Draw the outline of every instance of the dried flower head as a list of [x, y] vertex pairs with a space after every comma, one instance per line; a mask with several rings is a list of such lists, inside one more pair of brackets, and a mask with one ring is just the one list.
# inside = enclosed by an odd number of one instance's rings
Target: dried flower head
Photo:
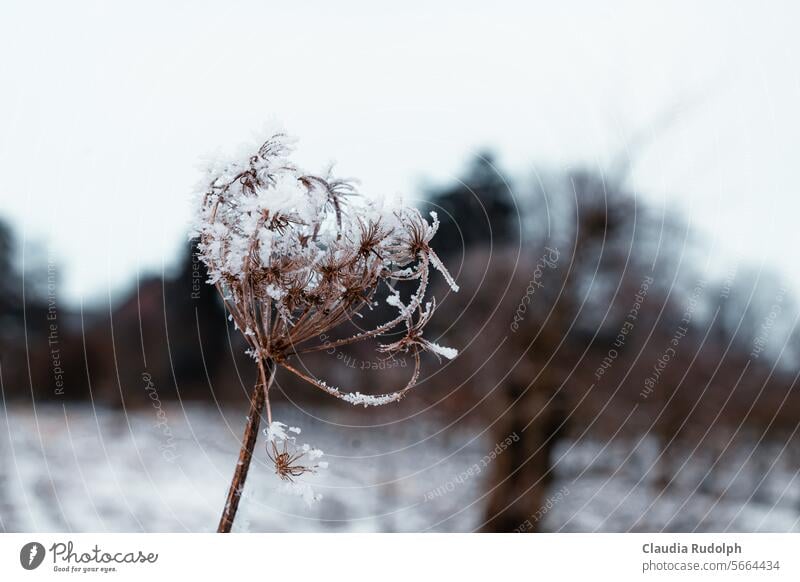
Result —
[[[428, 350], [452, 360], [458, 352], [423, 339], [423, 326], [430, 320], [436, 302], [424, 302], [432, 266], [441, 273], [454, 291], [459, 289], [430, 244], [440, 224], [433, 211], [430, 222], [413, 206], [379, 203], [360, 195], [351, 182], [328, 176], [307, 175], [289, 160], [293, 141], [282, 133], [273, 134], [254, 154], [210, 169], [196, 224], [199, 254], [238, 328], [242, 330], [250, 346], [249, 354], [261, 365], [269, 359], [331, 395], [354, 404], [379, 405], [398, 400], [416, 383], [419, 373], [419, 352]], [[344, 392], [297, 369], [291, 362], [294, 356], [376, 338], [400, 328], [406, 331], [402, 340], [376, 346], [381, 353], [411, 353], [416, 363], [410, 381], [401, 390], [376, 396]], [[396, 316], [373, 329], [331, 342], [320, 343], [319, 337], [355, 318], [362, 309], [372, 307], [383, 285], [388, 295], [387, 301], [399, 311]], [[416, 289], [404, 303], [394, 286], [397, 281], [417, 281]]]
[[[459, 288], [430, 245], [439, 225], [436, 213], [430, 212], [430, 222], [415, 208], [398, 203], [390, 204], [362, 197], [351, 181], [305, 173], [290, 160], [294, 141], [279, 131], [271, 135], [258, 149], [230, 162], [212, 165], [203, 184], [194, 236], [199, 236], [198, 253], [238, 329], [242, 331], [259, 370], [260, 382], [251, 401], [251, 419], [255, 422], [265, 404], [268, 422], [272, 425], [268, 391], [276, 364], [329, 394], [355, 405], [376, 406], [398, 401], [416, 384], [420, 370], [420, 353], [426, 350], [452, 360], [457, 354], [455, 349], [443, 347], [424, 338], [422, 330], [433, 314], [435, 301], [425, 301], [432, 268], [440, 272], [455, 292]], [[297, 368], [293, 360], [302, 355], [368, 340], [376, 340], [376, 350], [391, 357], [400, 351], [413, 357], [415, 364], [410, 378], [402, 389], [376, 396], [341, 390]], [[398, 314], [375, 327], [332, 341], [321, 341], [374, 305], [382, 294]], [[309, 470], [307, 466], [297, 464], [300, 457], [274, 444], [270, 453], [279, 476], [288, 480]], [[395, 286], [399, 281], [412, 281], [416, 288], [404, 302]], [[241, 459], [249, 465], [248, 446], [252, 451], [252, 430], [247, 427]], [[380, 337], [401, 330], [401, 340], [380, 344]], [[235, 506], [238, 477], [243, 483], [247, 470], [235, 475], [231, 489]]]

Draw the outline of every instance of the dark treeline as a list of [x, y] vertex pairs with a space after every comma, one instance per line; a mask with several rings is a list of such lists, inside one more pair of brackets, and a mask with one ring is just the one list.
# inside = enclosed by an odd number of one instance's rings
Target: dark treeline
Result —
[[[554, 449], [564, 439], [654, 437], [662, 448], [662, 487], [671, 487], [676, 475], [674, 460], [689, 443], [709, 459], [724, 454], [732, 439], [755, 439], [796, 430], [800, 407], [795, 380], [800, 351], [792, 293], [774, 277], [751, 271], [745, 264], [723, 269], [713, 277], [703, 275], [708, 250], [679, 215], [650, 207], [626, 186], [625, 176], [578, 170], [532, 179], [530, 185], [503, 177], [490, 156], [479, 156], [458, 183], [429, 192], [428, 201], [443, 222], [434, 243], [462, 287], [459, 294], [447, 293], [443, 284], [433, 335], [462, 350], [458, 359], [432, 373], [401, 407], [421, 410], [435, 403], [434, 413], [485, 428], [497, 444], [513, 434], [521, 437], [491, 464], [485, 531], [512, 531], [541, 508], [551, 481]], [[175, 275], [143, 279], [110, 310], [77, 313], [60, 303], [57, 272], [42, 265], [40, 274], [23, 276], [14, 266], [14, 236], [8, 227], [0, 228], [0, 264], [6, 276], [0, 283], [0, 368], [4, 401], [88, 401], [125, 408], [145, 405], [152, 394], [142, 376], [147, 373], [162, 400], [173, 398], [245, 405], [253, 374], [238, 333], [233, 330], [190, 245]], [[322, 354], [303, 363], [321, 371], [330, 382], [363, 391], [382, 392], [403, 382], [404, 361], [382, 362], [357, 348], [346, 354]], [[278, 388], [294, 401], [318, 397], [313, 389], [280, 377]]]

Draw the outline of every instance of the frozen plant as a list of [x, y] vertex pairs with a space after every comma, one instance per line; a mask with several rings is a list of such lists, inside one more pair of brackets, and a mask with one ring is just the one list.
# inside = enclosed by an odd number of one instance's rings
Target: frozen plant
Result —
[[327, 462], [318, 460], [324, 455], [322, 451], [307, 444], [298, 445], [296, 435], [300, 434], [301, 430], [295, 427], [289, 427], [278, 421], [272, 421], [264, 432], [267, 438], [267, 455], [275, 467], [275, 472], [284, 483], [284, 490], [292, 494], [299, 495], [310, 505], [321, 499], [321, 495], [316, 494], [308, 484], [295, 482], [295, 478], [307, 473], [314, 473], [321, 469], [327, 468]]
[[[433, 211], [429, 220], [415, 208], [402, 203], [371, 200], [360, 194], [351, 181], [306, 173], [294, 164], [290, 157], [294, 141], [281, 132], [272, 134], [257, 150], [227, 162], [211, 164], [203, 183], [193, 236], [199, 236], [198, 252], [236, 327], [242, 332], [258, 370], [239, 459], [218, 530], [228, 533], [233, 523], [255, 445], [262, 411], [267, 412], [267, 450], [279, 477], [291, 485], [303, 473], [317, 471], [316, 449], [295, 450], [295, 439], [286, 433], [285, 425], [272, 420], [269, 392], [277, 367], [281, 367], [328, 394], [354, 405], [379, 406], [400, 400], [416, 383], [420, 372], [420, 353], [428, 350], [440, 358], [454, 359], [458, 351], [427, 340], [422, 332], [435, 311], [436, 302], [425, 298], [432, 270], [437, 269], [455, 292], [459, 288], [430, 245], [440, 223]], [[295, 360], [301, 355], [370, 340], [385, 358], [401, 354], [413, 357], [414, 365], [408, 382], [398, 390], [378, 395], [344, 391], [300, 369]], [[365, 309], [373, 309], [382, 295], [397, 314], [377, 326], [324, 342], [319, 339], [354, 320]], [[404, 300], [396, 286], [399, 281], [412, 282], [413, 289]], [[400, 330], [399, 340], [382, 341], [383, 336]], [[306, 487], [299, 483], [297, 490], [308, 499]]]

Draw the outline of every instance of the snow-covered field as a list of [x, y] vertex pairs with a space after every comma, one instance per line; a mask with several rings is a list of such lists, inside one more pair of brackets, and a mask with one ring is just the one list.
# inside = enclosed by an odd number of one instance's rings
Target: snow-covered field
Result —
[[[168, 433], [151, 409], [126, 414], [69, 405], [67, 415], [61, 407], [38, 408], [36, 416], [29, 408], [0, 411], [0, 423], [8, 423], [8, 431], [0, 424], [0, 526], [7, 531], [215, 531], [238, 453], [244, 418], [242, 411], [227, 411], [223, 417], [216, 409], [165, 404]], [[478, 479], [460, 484], [457, 491], [426, 503], [425, 493], [445, 482], [482, 456], [482, 441], [463, 431], [451, 430], [435, 436], [437, 428], [410, 421], [366, 430], [316, 423], [306, 417], [299, 423], [303, 428], [302, 440], [324, 449], [330, 468], [310, 477], [304, 476], [325, 499], [309, 508], [302, 499], [280, 492], [280, 482], [267, 464], [263, 437], [259, 440], [234, 529], [254, 531], [383, 531], [438, 529], [436, 523], [452, 515], [478, 493]], [[479, 515], [474, 511], [455, 516], [447, 527], [463, 531], [472, 528]], [[291, 424], [295, 419], [286, 411], [276, 411], [276, 417]]]
[[[0, 529], [7, 531], [214, 531], [236, 458], [244, 418], [210, 409], [169, 404], [166, 431], [150, 409], [124, 415], [85, 406], [47, 407], [0, 409]], [[481, 524], [487, 472], [459, 478], [495, 445], [477, 429], [448, 427], [412, 421], [369, 428], [356, 428], [311, 421], [304, 418], [302, 439], [325, 450], [330, 467], [310, 479], [324, 499], [313, 506], [279, 491], [279, 482], [266, 463], [262, 439], [249, 476], [235, 531], [471, 531]], [[795, 471], [787, 465], [782, 447], [766, 447], [748, 460], [744, 451], [738, 464], [726, 464], [707, 476], [707, 465], [694, 461], [678, 474], [675, 485], [664, 491], [655, 486], [654, 447], [647, 440], [638, 446], [633, 443], [566, 442], [560, 445], [551, 501], [540, 516], [547, 530], [576, 531], [613, 530], [800, 531], [800, 495]], [[282, 412], [277, 417], [291, 424], [292, 414]], [[447, 490], [441, 495], [429, 494], [439, 487]]]
[[658, 462], [659, 452], [653, 440], [642, 439], [612, 444], [595, 442], [563, 443], [558, 448], [554, 493], [562, 492], [561, 499], [543, 518], [547, 530], [575, 532], [612, 531], [675, 531], [679, 532], [762, 531], [785, 532], [800, 531], [800, 477], [797, 466], [791, 467], [789, 451], [797, 442], [764, 443], [729, 449], [728, 454], [715, 462], [702, 451], [693, 451], [690, 445], [684, 445], [687, 457], [672, 460], [667, 471], [672, 482], [666, 489], [661, 478], [664, 467]]

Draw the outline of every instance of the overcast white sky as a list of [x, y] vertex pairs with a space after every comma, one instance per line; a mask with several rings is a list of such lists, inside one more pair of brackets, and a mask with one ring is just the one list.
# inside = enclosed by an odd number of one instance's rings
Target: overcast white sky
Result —
[[90, 301], [130, 286], [137, 272], [151, 272], [173, 264], [177, 247], [184, 239], [198, 159], [218, 148], [235, 145], [269, 120], [276, 119], [301, 138], [301, 157], [313, 167], [335, 159], [342, 174], [361, 177], [365, 190], [417, 193], [420, 179], [446, 180], [459, 173], [468, 154], [488, 144], [499, 152], [502, 166], [522, 176], [535, 165], [552, 168], [576, 163], [601, 164], [669, 106], [685, 104], [683, 116], [647, 150], [636, 169], [635, 182], [654, 203], [681, 208], [722, 252], [779, 270], [799, 288], [798, 245], [800, 121], [800, 10], [797, 3], [663, 2], [463, 2], [249, 2], [5, 2], [0, 7], [0, 218], [10, 219], [29, 249], [35, 242], [51, 248], [64, 274], [64, 297]]

